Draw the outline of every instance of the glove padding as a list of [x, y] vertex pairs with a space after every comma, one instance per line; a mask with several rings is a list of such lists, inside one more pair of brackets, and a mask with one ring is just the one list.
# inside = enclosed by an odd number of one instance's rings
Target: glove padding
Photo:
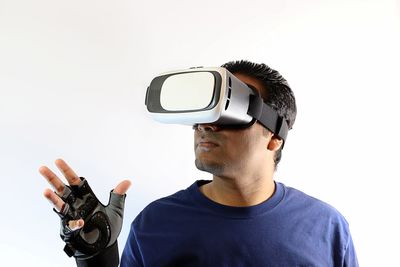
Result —
[[[73, 256], [79, 259], [86, 259], [94, 256], [104, 249], [115, 243], [122, 227], [124, 203], [126, 195], [121, 195], [110, 192], [109, 204], [105, 206], [99, 201], [89, 186], [85, 178], [80, 177], [81, 181], [79, 185], [71, 186], [66, 186], [61, 198], [65, 203], [60, 212], [54, 211], [61, 217], [61, 224], [60, 235], [62, 240], [66, 242], [64, 249], [68, 256]], [[69, 220], [84, 219], [84, 224], [83, 228], [77, 230], [73, 230], [68, 226]]]

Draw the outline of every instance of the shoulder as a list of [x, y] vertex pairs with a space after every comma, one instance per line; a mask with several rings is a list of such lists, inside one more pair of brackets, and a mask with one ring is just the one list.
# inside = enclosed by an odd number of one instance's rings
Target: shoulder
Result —
[[323, 236], [326, 240], [331, 240], [331, 244], [340, 251], [343, 251], [348, 245], [351, 238], [350, 234], [349, 225], [344, 216], [333, 206], [321, 200], [311, 196], [297, 189], [282, 185], [285, 191], [282, 203], [281, 214], [288, 217], [288, 220], [298, 227], [302, 229], [302, 231], [316, 234], [318, 236]]
[[285, 217], [292, 227], [290, 233], [294, 233], [298, 231], [300, 236], [304, 239], [310, 238], [316, 244], [327, 244], [336, 262], [343, 262], [343, 258], [350, 264], [354, 262], [354, 266], [358, 266], [355, 254], [348, 223], [344, 216], [333, 206], [321, 200], [307, 194], [297, 189], [280, 184], [283, 188], [284, 192], [284, 196], [281, 203], [280, 216]]
[[148, 212], [153, 210], [164, 209], [172, 209], [176, 207], [179, 207], [184, 206], [188, 204], [188, 202], [191, 202], [190, 189], [192, 186], [186, 189], [180, 190], [170, 195], [157, 199], [153, 201], [144, 208], [143, 211]]
[[292, 215], [297, 215], [302, 217], [306, 219], [315, 220], [321, 221], [339, 227], [343, 231], [347, 233], [348, 231], [348, 223], [345, 218], [336, 208], [329, 204], [319, 199], [309, 195], [297, 189], [280, 184], [284, 187], [284, 203], [285, 209], [289, 210]]
[[303, 207], [315, 208], [322, 212], [335, 214], [343, 217], [337, 209], [331, 205], [326, 202], [315, 197], [309, 195], [298, 189], [281, 184], [282, 185], [284, 189], [285, 199], [290, 205], [293, 205], [298, 207], [305, 206]]
[[145, 222], [148, 225], [156, 224], [166, 220], [171, 220], [171, 218], [182, 216], [183, 212], [193, 206], [193, 202], [192, 198], [190, 194], [190, 189], [193, 185], [186, 189], [178, 191], [175, 193], [168, 196], [157, 199], [148, 204], [138, 215], [135, 219], [132, 224], [135, 225], [139, 225]]

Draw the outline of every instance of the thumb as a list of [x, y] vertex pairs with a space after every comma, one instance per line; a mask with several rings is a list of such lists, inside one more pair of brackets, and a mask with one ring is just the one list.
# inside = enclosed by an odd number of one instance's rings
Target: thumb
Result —
[[114, 188], [113, 192], [116, 194], [122, 195], [126, 194], [126, 193], [131, 185], [131, 182], [129, 180], [125, 180], [121, 182]]

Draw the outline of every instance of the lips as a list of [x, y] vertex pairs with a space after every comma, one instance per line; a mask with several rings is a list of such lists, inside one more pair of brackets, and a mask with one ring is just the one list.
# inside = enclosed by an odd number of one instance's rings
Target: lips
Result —
[[203, 151], [207, 152], [213, 149], [221, 146], [223, 144], [219, 141], [223, 138], [220, 135], [214, 132], [208, 131], [201, 131], [197, 130], [196, 129], [194, 138], [195, 144], [195, 149], [199, 149], [199, 151]]
[[219, 143], [213, 139], [208, 137], [202, 136], [200, 136], [196, 141], [196, 147], [200, 148], [209, 149], [220, 146], [219, 145]]
[[199, 143], [198, 141], [198, 146], [204, 147], [208, 147], [209, 148], [218, 146], [219, 145], [215, 143], [210, 141], [200, 141]]
[[205, 145], [210, 145], [217, 146], [220, 144], [214, 139], [216, 138], [210, 138], [210, 136], [204, 135], [200, 135], [197, 139], [197, 144], [200, 145], [200, 144]]

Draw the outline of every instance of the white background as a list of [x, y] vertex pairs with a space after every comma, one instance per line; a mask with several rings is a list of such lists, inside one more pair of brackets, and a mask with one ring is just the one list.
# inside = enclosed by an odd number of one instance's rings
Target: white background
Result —
[[0, 154], [1, 204], [0, 266], [74, 266], [73, 260], [64, 255], [62, 242], [58, 236], [59, 220], [42, 194], [48, 184], [36, 171], [42, 164], [54, 168], [54, 159], [61, 157], [71, 164], [79, 175], [87, 177], [100, 199], [107, 203], [109, 190], [122, 179], [129, 178], [133, 184], [127, 199], [125, 223], [119, 241], [122, 252], [131, 222], [139, 211], [151, 201], [189, 186], [194, 180], [210, 178], [209, 174], [198, 172], [194, 165], [192, 131], [190, 127], [157, 124], [148, 117], [144, 104], [145, 89], [153, 76], [165, 71], [196, 66], [218, 66], [233, 59], [247, 59], [257, 62], [263, 62], [280, 71], [289, 82], [297, 97], [298, 115], [294, 128], [290, 133], [276, 179], [332, 204], [343, 213], [349, 222], [361, 266], [400, 266], [399, 253], [400, 226], [399, 213], [399, 117], [400, 1], [380, 0], [356, 0], [316, 1], [311, 0], [249, 1], [175, 1], [35, 0], [0, 0]]

